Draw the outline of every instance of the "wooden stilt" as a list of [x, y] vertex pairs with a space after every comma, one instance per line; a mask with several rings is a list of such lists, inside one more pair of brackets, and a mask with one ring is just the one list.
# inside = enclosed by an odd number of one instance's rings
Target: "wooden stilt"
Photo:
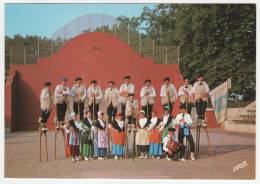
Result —
[[208, 141], [208, 146], [209, 156], [212, 156], [213, 152], [212, 151], [212, 147], [209, 135], [207, 128], [205, 126], [204, 130], [205, 130]]
[[55, 150], [54, 148], [55, 152], [54, 150], [55, 154], [55, 161], [57, 157], [56, 151], [57, 143], [57, 130], [55, 130]]
[[47, 139], [47, 133], [45, 131], [44, 135], [45, 137], [45, 141], [46, 155], [46, 159], [48, 162], [48, 152]]
[[[200, 145], [200, 132], [201, 126], [199, 125], [197, 125], [197, 129], [196, 140], [196, 154], [198, 157]], [[212, 147], [209, 135], [207, 128], [208, 127], [203, 127], [204, 130], [206, 134], [208, 142], [208, 146], [209, 156], [212, 156], [213, 152], [212, 151]]]
[[41, 148], [42, 136], [42, 132], [40, 130], [40, 163], [41, 161]]
[[42, 136], [45, 136], [45, 140], [44, 138], [45, 142], [46, 155], [46, 159], [48, 162], [48, 153], [47, 138], [47, 131], [44, 131], [40, 130], [40, 163], [42, 160], [41, 156], [42, 158], [42, 148], [41, 150], [42, 144]]

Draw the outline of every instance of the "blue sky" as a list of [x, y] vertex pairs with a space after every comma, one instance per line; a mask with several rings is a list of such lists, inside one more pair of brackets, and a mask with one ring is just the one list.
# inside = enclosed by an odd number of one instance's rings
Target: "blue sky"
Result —
[[27, 35], [37, 35], [42, 36], [51, 37], [51, 34], [70, 21], [79, 16], [92, 13], [101, 13], [113, 16], [118, 16], [122, 15], [130, 17], [140, 15], [142, 11], [143, 7], [147, 6], [151, 8], [155, 5], [153, 4], [12, 4], [8, 3], [10, 4], [5, 4], [5, 35], [12, 36], [16, 34]]

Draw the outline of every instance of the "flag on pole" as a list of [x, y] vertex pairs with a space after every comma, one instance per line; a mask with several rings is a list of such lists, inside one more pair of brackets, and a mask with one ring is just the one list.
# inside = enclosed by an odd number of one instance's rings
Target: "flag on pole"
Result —
[[215, 114], [216, 119], [218, 123], [221, 123], [225, 121], [227, 117], [227, 109], [228, 93], [228, 89], [230, 89], [231, 85], [231, 79], [228, 79], [228, 80], [221, 84], [211, 91], [209, 93]]

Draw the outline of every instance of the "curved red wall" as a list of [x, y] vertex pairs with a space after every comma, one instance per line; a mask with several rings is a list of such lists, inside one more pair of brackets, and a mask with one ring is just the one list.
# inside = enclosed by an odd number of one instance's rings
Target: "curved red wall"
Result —
[[[121, 40], [110, 33], [96, 32], [82, 34], [67, 42], [60, 51], [49, 58], [41, 58], [38, 64], [24, 65], [11, 65], [10, 74], [11, 74], [17, 71], [18, 75], [17, 77], [18, 83], [15, 89], [20, 90], [15, 97], [16, 115], [16, 122], [18, 129], [33, 129], [38, 127], [37, 121], [40, 113], [39, 94], [45, 80], [50, 80], [53, 84], [53, 90], [59, 82], [59, 78], [64, 75], [69, 78], [68, 85], [72, 86], [74, 82], [74, 78], [78, 76], [83, 76], [85, 85], [89, 86], [91, 79], [97, 79], [103, 90], [107, 87], [107, 80], [115, 80], [118, 87], [122, 82], [122, 77], [126, 75], [131, 75], [135, 88], [135, 92], [139, 100], [139, 93], [145, 79], [150, 78], [156, 90], [157, 96], [155, 108], [160, 114], [162, 111], [159, 96], [160, 89], [163, 77], [170, 76], [177, 89], [179, 88], [182, 83], [182, 77], [177, 64], [170, 64], [166, 65], [162, 64], [154, 64], [153, 58], [142, 58], [139, 54], [134, 52], [128, 45]], [[173, 114], [178, 113], [178, 102], [177, 102], [174, 109]], [[50, 123], [52, 123], [54, 112], [49, 119]]]

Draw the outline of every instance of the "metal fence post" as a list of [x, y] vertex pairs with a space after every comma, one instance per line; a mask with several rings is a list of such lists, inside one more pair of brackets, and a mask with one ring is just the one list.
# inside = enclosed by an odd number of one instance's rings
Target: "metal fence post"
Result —
[[79, 18], [77, 18], [77, 35], [79, 35]]
[[24, 64], [26, 64], [26, 49], [25, 51], [26, 47], [25, 49], [26, 46], [24, 44]]
[[37, 63], [39, 63], [39, 58], [40, 50], [40, 46], [39, 35], [38, 37], [38, 48], [37, 52], [38, 56]]
[[104, 14], [102, 14], [102, 24], [103, 30], [102, 28], [103, 32], [105, 31], [104, 28]]
[[51, 57], [53, 54], [53, 41], [51, 39]]
[[153, 60], [154, 58], [154, 48], [155, 50], [154, 45], [154, 39], [153, 42]]
[[167, 45], [166, 47], [166, 64], [168, 64], [168, 60], [167, 49]]
[[9, 48], [9, 55], [10, 59], [9, 57], [10, 62], [10, 66], [12, 63], [11, 50], [11, 45]]
[[117, 31], [116, 33], [117, 29], [117, 24], [114, 26], [115, 29], [114, 33], [116, 38], [117, 35]]
[[139, 41], [140, 53], [141, 57], [142, 55], [142, 47], [141, 38], [141, 34], [139, 34]]
[[127, 30], [128, 34], [127, 32], [128, 36], [127, 37], [128, 39], [128, 46], [130, 44], [129, 35], [129, 24]]
[[177, 47], [178, 57], [178, 65], [179, 63], [179, 46]]

